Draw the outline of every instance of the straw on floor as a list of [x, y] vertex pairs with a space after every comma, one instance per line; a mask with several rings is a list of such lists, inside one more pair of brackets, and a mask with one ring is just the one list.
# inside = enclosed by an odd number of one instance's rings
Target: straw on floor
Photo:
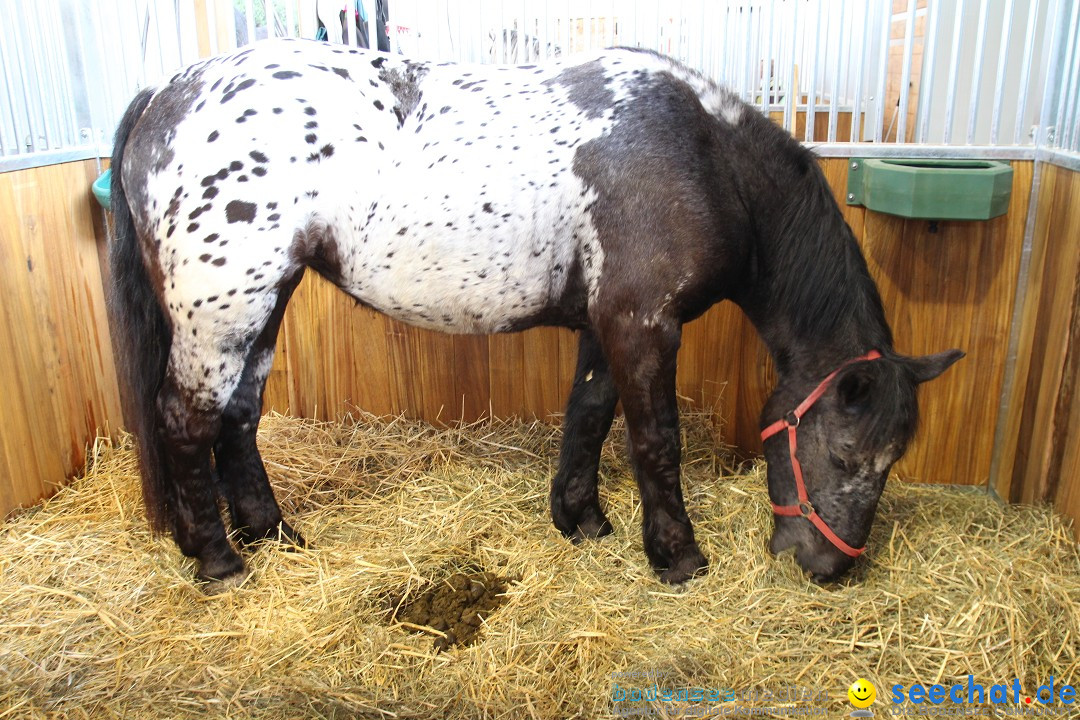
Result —
[[[889, 482], [866, 555], [849, 581], [827, 588], [811, 584], [789, 556], [771, 557], [765, 548], [771, 525], [762, 466], [732, 473], [703, 416], [684, 416], [684, 488], [699, 542], [712, 563], [708, 574], [679, 588], [663, 585], [646, 563], [640, 536], [641, 509], [617, 427], [603, 454], [601, 493], [616, 534], [577, 547], [564, 540], [548, 521], [547, 488], [557, 453], [558, 430], [549, 425], [490, 422], [446, 430], [403, 419], [334, 424], [269, 415], [260, 432], [261, 449], [285, 513], [314, 546], [294, 553], [272, 543], [246, 556], [253, 574], [238, 590], [208, 598], [192, 580], [193, 568], [168, 539], [152, 538], [143, 519], [132, 448], [99, 440], [87, 473], [48, 502], [0, 524], [0, 718], [378, 717], [417, 718], [598, 718], [646, 706], [657, 717], [677, 717], [699, 703], [619, 701], [619, 689], [693, 687], [738, 693], [732, 705], [772, 707], [771, 717], [807, 702], [779, 694], [796, 687], [821, 692], [830, 717], [848, 714], [846, 688], [861, 676], [878, 686], [879, 712], [893, 684], [966, 682], [969, 674], [985, 686], [1018, 678], [1029, 693], [1053, 676], [1058, 685], [1080, 681], [1080, 555], [1070, 527], [1046, 509], [1004, 506], [977, 492]], [[431, 636], [387, 621], [387, 598], [415, 594], [461, 571], [486, 570], [510, 579], [506, 602], [486, 619], [476, 644], [436, 653]]]

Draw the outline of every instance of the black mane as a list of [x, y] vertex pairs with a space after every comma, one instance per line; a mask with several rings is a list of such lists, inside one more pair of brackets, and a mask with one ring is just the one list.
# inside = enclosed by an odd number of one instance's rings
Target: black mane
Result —
[[[845, 222], [815, 155], [774, 123], [748, 108], [736, 130], [747, 144], [760, 149], [751, 156], [762, 163], [745, 189], [744, 202], [755, 209], [751, 217], [759, 218], [753, 260], [753, 289], [741, 304], [770, 346], [782, 373], [788, 366], [788, 348], [814, 345], [826, 347], [839, 357], [852, 357], [874, 348], [886, 352], [892, 349], [892, 334], [887, 324], [881, 298], [851, 229]], [[772, 153], [760, 152], [761, 147], [771, 147]]]

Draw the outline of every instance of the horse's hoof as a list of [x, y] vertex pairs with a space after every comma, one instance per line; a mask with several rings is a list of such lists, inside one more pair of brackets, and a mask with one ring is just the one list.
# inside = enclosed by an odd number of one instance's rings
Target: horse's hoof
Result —
[[241, 528], [238, 532], [238, 541], [245, 547], [269, 540], [276, 541], [285, 545], [287, 550], [305, 549], [310, 547], [304, 537], [290, 526], [286, 521], [282, 520], [276, 525], [262, 531], [254, 531], [249, 528]]
[[592, 517], [579, 521], [577, 528], [570, 536], [570, 540], [576, 545], [580, 544], [590, 539], [597, 539], [614, 533], [613, 527], [606, 517], [601, 512], [597, 511], [599, 518]]
[[250, 574], [249, 570], [245, 567], [242, 571], [220, 579], [200, 577], [202, 582], [201, 589], [206, 595], [211, 596], [222, 594], [241, 586]]
[[242, 584], [249, 572], [239, 555], [232, 553], [213, 560], [208, 560], [200, 563], [197, 579], [203, 583], [202, 589], [208, 595], [215, 595], [232, 589]]
[[689, 551], [685, 552], [679, 560], [660, 573], [661, 581], [671, 585], [683, 583], [697, 576], [705, 574], [708, 569], [708, 562], [698, 548], [694, 547]]
[[[613, 527], [598, 505], [588, 505], [576, 513], [569, 513], [565, 512], [557, 513], [553, 511], [553, 519], [556, 526], [564, 536], [576, 545], [581, 543], [588, 539], [596, 539], [613, 533]], [[572, 517], [576, 514], [576, 518]]]

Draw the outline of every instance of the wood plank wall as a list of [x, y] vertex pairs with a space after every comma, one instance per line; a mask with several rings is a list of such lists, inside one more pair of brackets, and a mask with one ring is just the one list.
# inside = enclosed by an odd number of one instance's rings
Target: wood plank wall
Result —
[[1080, 173], [1049, 165], [1043, 166], [1037, 203], [1039, 208], [1032, 244], [1030, 280], [1023, 304], [1016, 376], [1009, 402], [996, 486], [999, 495], [1012, 502], [1036, 503], [1050, 502], [1080, 525], [1080, 397], [1076, 396], [1080, 380]]
[[[908, 221], [845, 205], [847, 161], [843, 159], [821, 160], [835, 194], [864, 249], [870, 268], [879, 284], [900, 351], [918, 355], [960, 346], [969, 356], [922, 390], [923, 429], [897, 470], [903, 477], [924, 482], [987, 485], [994, 434], [1032, 174], [1032, 162], [1015, 162], [1012, 201], [1008, 214], [992, 221], [940, 223], [934, 232], [927, 222]], [[472, 420], [485, 414], [547, 418], [562, 411], [575, 367], [576, 341], [571, 332], [547, 329], [491, 338], [451, 336], [414, 329], [359, 307], [318, 277], [304, 279], [287, 314], [265, 402], [267, 408], [324, 418], [338, 417], [351, 405], [378, 413], [402, 413], [441, 421]], [[680, 356], [679, 391], [689, 405], [715, 410], [719, 438], [748, 452], [759, 451], [758, 414], [773, 380], [769, 358], [753, 329], [736, 308], [725, 303], [686, 327]]]
[[[121, 416], [104, 313], [101, 217], [88, 191], [98, 163], [90, 161], [2, 174], [0, 178], [0, 253], [0, 384], [6, 396], [0, 407], [0, 513], [43, 497], [80, 468], [96, 428], [117, 429]], [[1008, 215], [986, 223], [943, 223], [932, 233], [928, 223], [903, 221], [841, 204], [880, 286], [900, 351], [918, 354], [961, 346], [969, 357], [922, 390], [923, 428], [897, 471], [914, 481], [981, 485], [987, 483], [1032, 174], [1032, 163], [1016, 161], [1012, 203]], [[401, 413], [446, 422], [489, 415], [551, 418], [562, 411], [576, 359], [575, 334], [554, 328], [494, 337], [449, 336], [414, 329], [362, 308], [311, 273], [290, 305], [266, 395], [266, 408], [312, 417], [337, 418], [355, 406], [381, 414]], [[1054, 299], [1076, 295], [1080, 249], [1063, 241], [1080, 222], [1080, 178], [1048, 165], [1042, 185], [1040, 223], [1031, 276], [1046, 275], [1045, 287], [1033, 282], [1026, 311], [1021, 358], [1032, 357], [1031, 367], [1018, 368], [1026, 395], [1013, 405], [1016, 442], [1003, 465], [1011, 473], [998, 492], [1015, 500], [1051, 500], [1078, 517], [1080, 454], [1075, 436], [1080, 421], [1080, 403], [1068, 403], [1080, 363], [1072, 340], [1080, 331], [1073, 305]], [[685, 328], [678, 388], [686, 405], [713, 411], [720, 439], [752, 453], [759, 448], [757, 416], [774, 378], [768, 356], [750, 325], [732, 305], [720, 305]], [[838, 200], [846, 190], [846, 159], [821, 161]], [[1051, 438], [1049, 454], [1037, 451], [1040, 438]], [[1046, 468], [1059, 468], [1060, 483], [1049, 479]]]
[[0, 420], [0, 519], [12, 508], [33, 503], [50, 494], [85, 464], [87, 443], [92, 443], [99, 428], [106, 432], [120, 428], [121, 419], [110, 338], [105, 315], [101, 262], [104, 246], [101, 210], [89, 192], [97, 173], [98, 161], [91, 160], [0, 174], [0, 387], [3, 393]]

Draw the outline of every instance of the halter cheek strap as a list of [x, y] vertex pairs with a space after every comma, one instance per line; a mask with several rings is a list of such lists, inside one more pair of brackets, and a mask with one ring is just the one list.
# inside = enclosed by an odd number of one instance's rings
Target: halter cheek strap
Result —
[[826, 392], [831, 382], [839, 372], [852, 363], [879, 359], [882, 355], [876, 350], [872, 350], [864, 355], [847, 361], [831, 373], [792, 411], [763, 430], [761, 436], [763, 441], [787, 429], [790, 462], [793, 470], [798, 498], [798, 504], [782, 506], [772, 503], [773, 513], [783, 516], [804, 516], [836, 547], [848, 556], [855, 558], [862, 554], [866, 548], [853, 548], [836, 535], [820, 516], [810, 501], [805, 486], [801, 465], [796, 455], [797, 445], [797, 429], [803, 416]]

